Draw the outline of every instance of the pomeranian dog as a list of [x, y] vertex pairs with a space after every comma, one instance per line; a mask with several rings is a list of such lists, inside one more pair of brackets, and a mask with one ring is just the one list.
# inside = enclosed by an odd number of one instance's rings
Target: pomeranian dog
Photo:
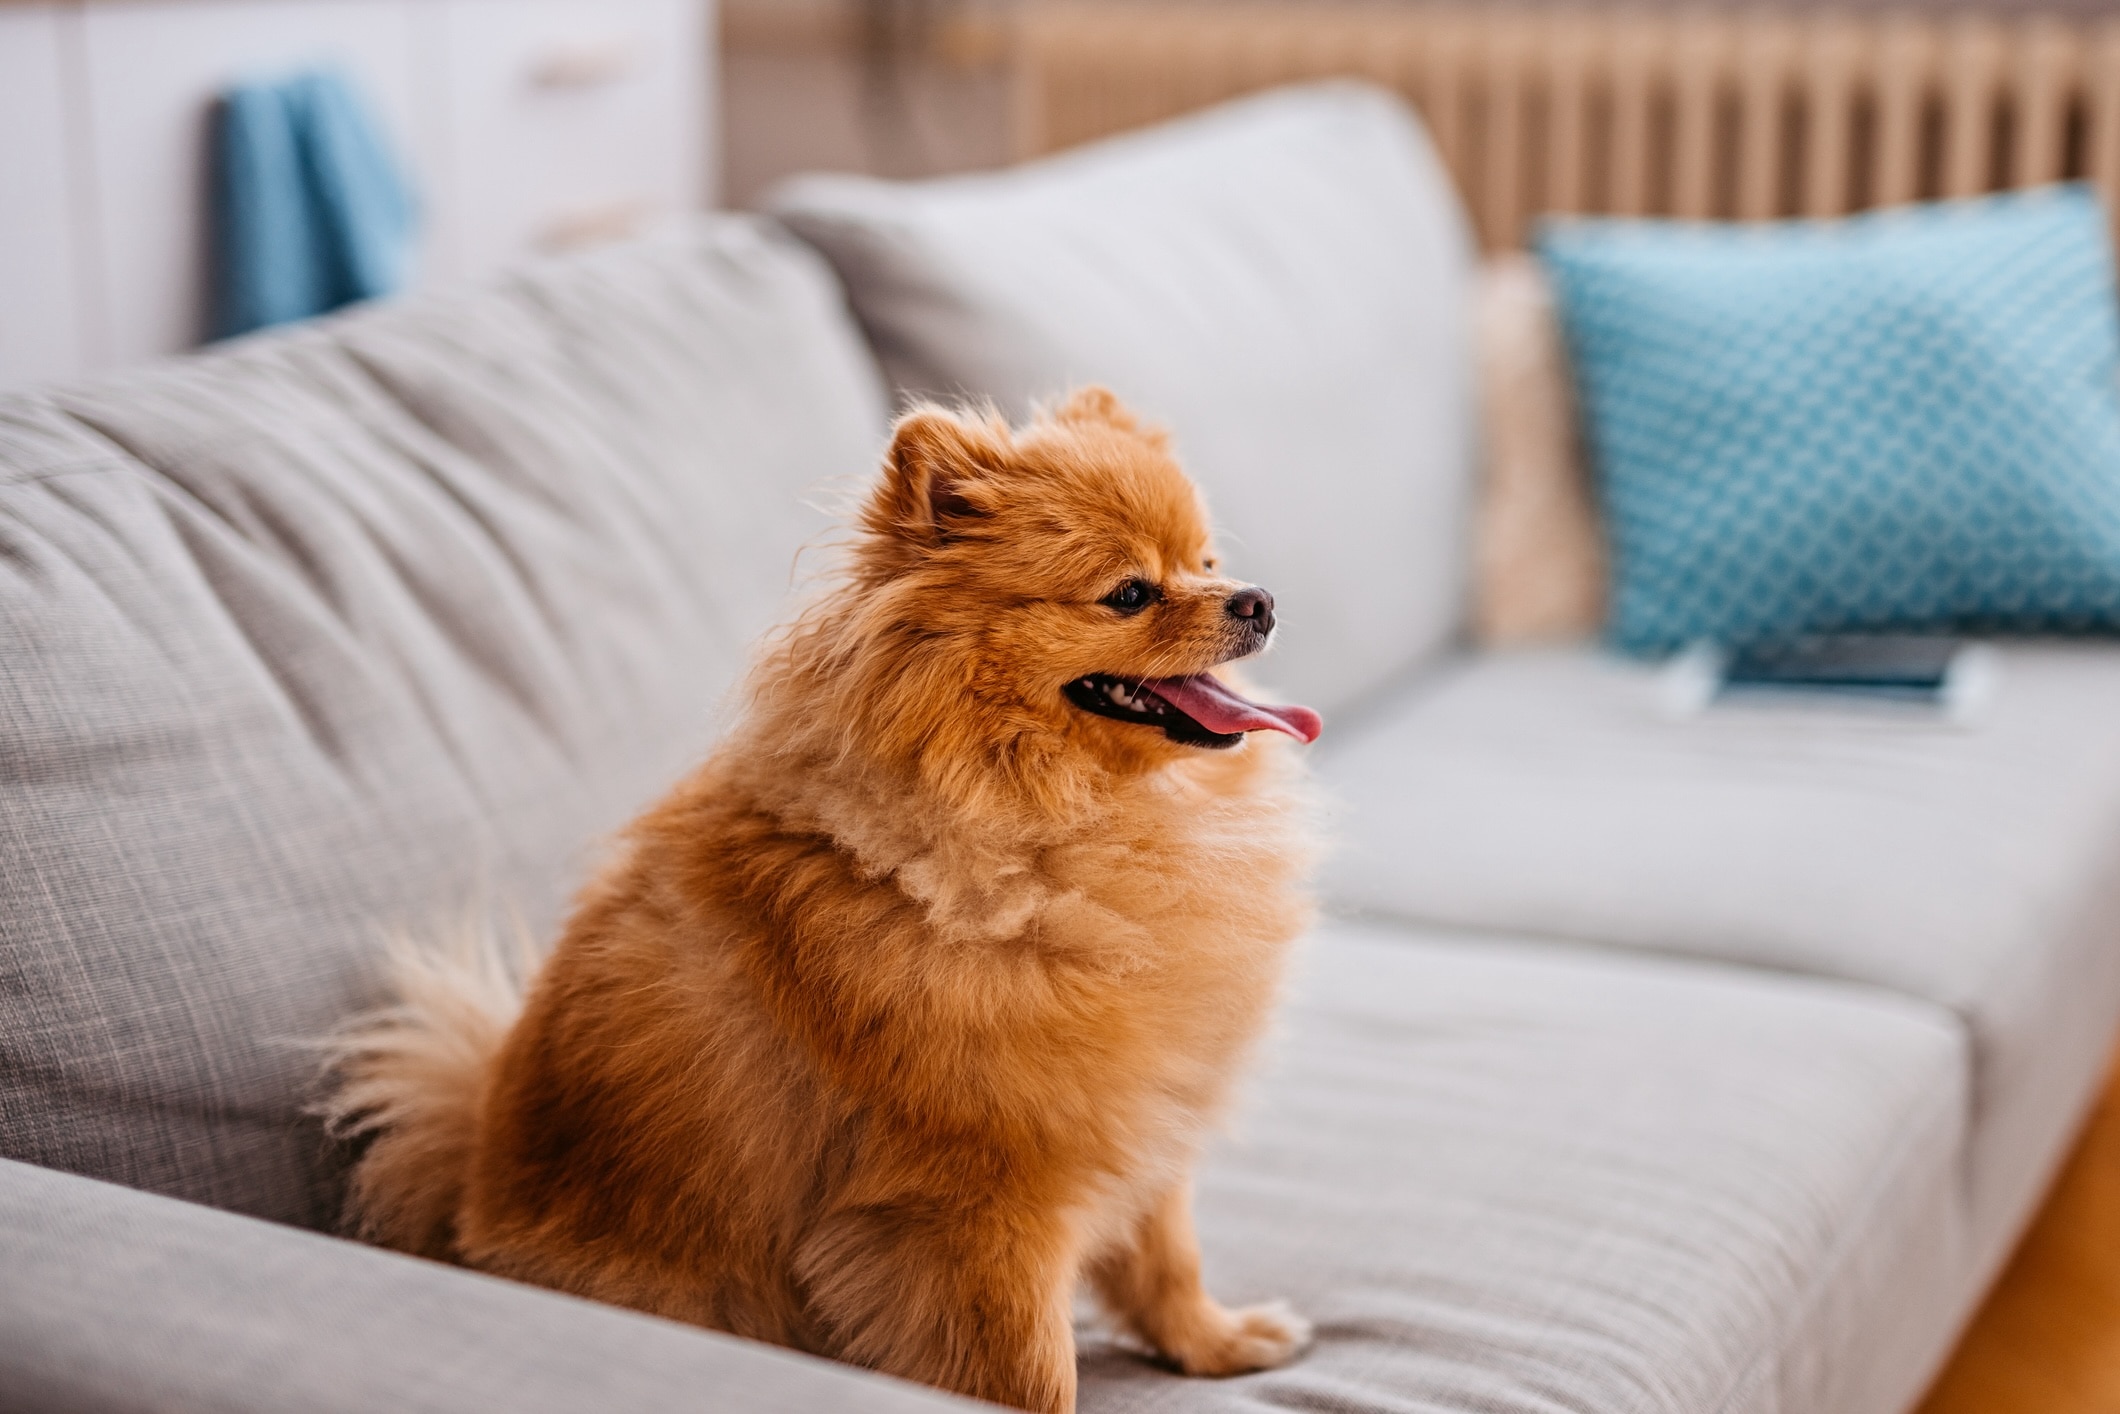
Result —
[[900, 419], [840, 580], [765, 648], [746, 685], [745, 714], [705, 764], [636, 821], [523, 991], [497, 959], [399, 951], [393, 967], [401, 1004], [338, 1037], [329, 1119], [370, 1140], [352, 1176], [350, 1221], [369, 1239], [486, 1271], [819, 1354], [1026, 1410], [1072, 1410], [1077, 1382], [1071, 1303], [1085, 1280], [1121, 1329], [1188, 1374], [1219, 1376], [1280, 1365], [1306, 1343], [1309, 1327], [1280, 1304], [1228, 1310], [1202, 1290], [1188, 1173], [1274, 1003], [1287, 946], [1308, 924], [1308, 836], [1297, 764], [1277, 735], [1314, 740], [1317, 713], [1247, 700], [1218, 669], [1265, 648], [1275, 628], [1272, 596], [1220, 572], [1201, 498], [1166, 446], [1103, 389], [1086, 389], [1024, 427], [924, 406]]

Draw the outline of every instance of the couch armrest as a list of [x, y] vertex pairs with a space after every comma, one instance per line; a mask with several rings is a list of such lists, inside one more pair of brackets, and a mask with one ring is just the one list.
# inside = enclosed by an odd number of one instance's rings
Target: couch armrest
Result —
[[982, 1407], [820, 1360], [312, 1233], [16, 1162], [0, 1162], [0, 1406], [54, 1414], [328, 1411], [605, 1411], [739, 1408], [749, 1411], [852, 1411], [856, 1414], [936, 1414]]

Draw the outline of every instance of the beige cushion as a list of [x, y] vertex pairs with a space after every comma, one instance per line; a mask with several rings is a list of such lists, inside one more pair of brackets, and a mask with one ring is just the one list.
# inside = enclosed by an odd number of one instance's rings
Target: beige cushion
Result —
[[1528, 255], [1512, 254], [1490, 260], [1480, 271], [1475, 313], [1485, 452], [1475, 534], [1474, 632], [1487, 647], [1583, 639], [1598, 632], [1605, 615], [1606, 581], [1604, 544], [1577, 423], [1571, 378], [1549, 288], [1540, 265]]

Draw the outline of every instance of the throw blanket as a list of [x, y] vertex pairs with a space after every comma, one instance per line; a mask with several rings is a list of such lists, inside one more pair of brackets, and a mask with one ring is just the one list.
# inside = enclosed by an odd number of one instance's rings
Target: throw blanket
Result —
[[351, 302], [391, 293], [402, 285], [409, 271], [415, 223], [412, 195], [376, 126], [348, 81], [335, 71], [318, 70], [275, 82], [238, 84], [225, 91], [216, 107], [211, 146], [213, 253], [211, 335], [217, 339], [318, 314]]

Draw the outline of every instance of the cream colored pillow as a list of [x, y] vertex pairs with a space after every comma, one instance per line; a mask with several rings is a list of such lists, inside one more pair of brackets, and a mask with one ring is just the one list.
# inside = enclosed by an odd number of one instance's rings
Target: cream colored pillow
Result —
[[1578, 431], [1571, 376], [1548, 284], [1535, 258], [1515, 253], [1486, 261], [1479, 275], [1476, 314], [1484, 456], [1475, 533], [1474, 636], [1486, 647], [1581, 639], [1598, 633], [1606, 614], [1606, 576], [1604, 541]]

